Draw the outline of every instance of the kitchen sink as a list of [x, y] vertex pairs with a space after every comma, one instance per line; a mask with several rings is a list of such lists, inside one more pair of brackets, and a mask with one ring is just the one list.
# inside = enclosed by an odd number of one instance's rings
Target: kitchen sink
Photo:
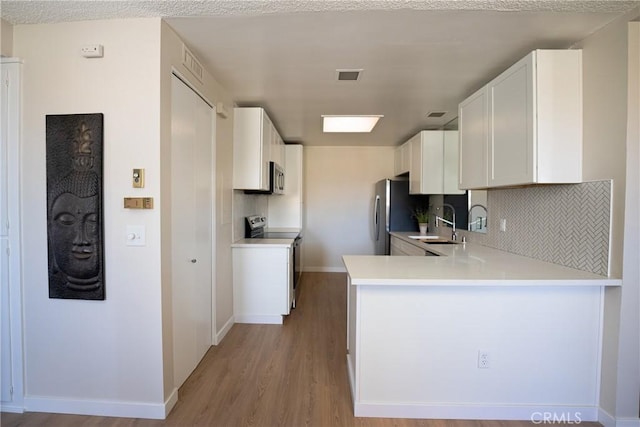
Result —
[[409, 236], [409, 238], [414, 239], [427, 244], [459, 244], [460, 242], [449, 240], [444, 238], [440, 238], [436, 236]]

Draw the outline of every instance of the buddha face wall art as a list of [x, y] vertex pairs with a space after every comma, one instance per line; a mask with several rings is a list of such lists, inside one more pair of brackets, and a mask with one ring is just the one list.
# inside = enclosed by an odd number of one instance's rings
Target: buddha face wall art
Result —
[[49, 298], [97, 300], [105, 300], [103, 246], [102, 188], [103, 114], [74, 114], [70, 115], [46, 115], [47, 216], [49, 291]]

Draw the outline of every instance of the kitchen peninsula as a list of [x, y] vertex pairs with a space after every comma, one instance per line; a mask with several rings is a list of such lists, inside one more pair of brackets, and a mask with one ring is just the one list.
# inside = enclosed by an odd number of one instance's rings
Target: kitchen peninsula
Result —
[[537, 413], [552, 412], [584, 421], [597, 419], [602, 339], [603, 290], [605, 286], [620, 286], [620, 281], [470, 243], [460, 244], [424, 244], [408, 238], [409, 233], [393, 233], [408, 243], [422, 245], [441, 256], [343, 256], [348, 275], [347, 359], [355, 415], [377, 417], [530, 420]]

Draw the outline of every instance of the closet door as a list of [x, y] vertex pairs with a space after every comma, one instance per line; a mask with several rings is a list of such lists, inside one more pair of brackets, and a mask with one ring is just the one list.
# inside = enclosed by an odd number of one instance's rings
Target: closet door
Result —
[[172, 81], [171, 199], [172, 229], [172, 286], [174, 365], [174, 386], [179, 387], [192, 372], [212, 344], [212, 204], [212, 155], [214, 110], [177, 77], [173, 76]]

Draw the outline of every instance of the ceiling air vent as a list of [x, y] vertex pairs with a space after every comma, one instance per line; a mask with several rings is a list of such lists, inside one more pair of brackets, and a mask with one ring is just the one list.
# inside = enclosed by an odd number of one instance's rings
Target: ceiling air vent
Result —
[[355, 81], [359, 80], [361, 74], [363, 70], [364, 69], [338, 69], [336, 70], [337, 80], [340, 81]]
[[434, 112], [430, 112], [427, 114], [427, 118], [439, 118], [444, 116], [447, 112], [445, 111], [439, 111]]
[[183, 64], [201, 83], [203, 80], [203, 68], [201, 64], [187, 47], [183, 44]]

